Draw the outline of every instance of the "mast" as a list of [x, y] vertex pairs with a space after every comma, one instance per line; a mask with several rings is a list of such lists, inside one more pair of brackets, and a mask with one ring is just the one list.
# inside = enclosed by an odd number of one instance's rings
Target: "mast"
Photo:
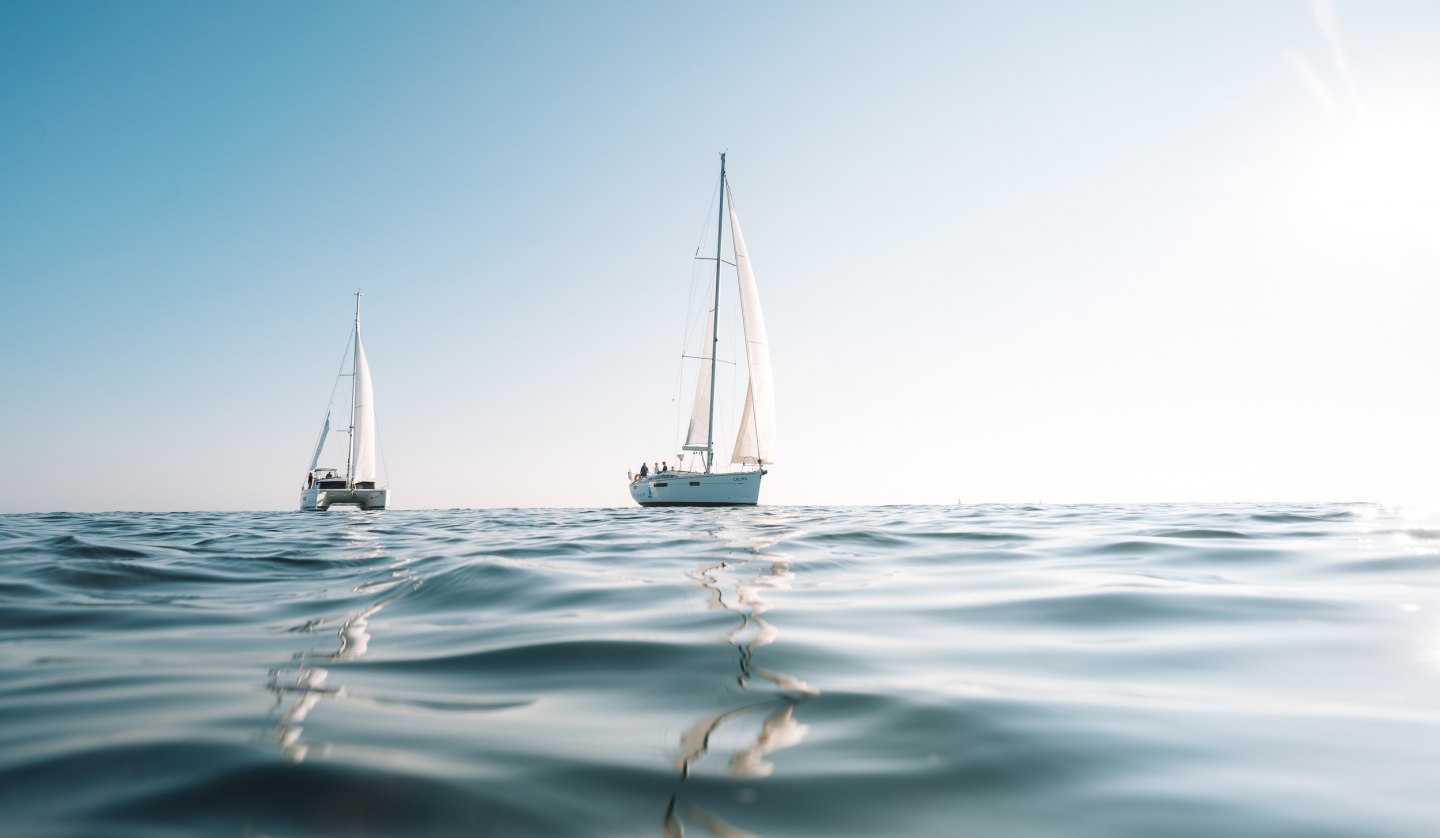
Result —
[[359, 317], [361, 290], [356, 290], [355, 295], [357, 299], [356, 304], [354, 328], [355, 354], [352, 358], [352, 390], [350, 420], [347, 432], [349, 436], [349, 444], [347, 450], [347, 463], [346, 470], [347, 488], [353, 488], [354, 482], [353, 466], [355, 445], [355, 416], [358, 396], [356, 384], [357, 380], [356, 360], [359, 355], [358, 347], [359, 337]]
[[725, 160], [726, 154], [721, 152], [721, 161], [719, 210], [717, 214], [717, 250], [714, 288], [712, 333], [709, 414], [706, 447], [706, 474], [712, 474], [714, 417], [715, 379], [718, 351], [718, 306], [719, 300], [725, 200]]

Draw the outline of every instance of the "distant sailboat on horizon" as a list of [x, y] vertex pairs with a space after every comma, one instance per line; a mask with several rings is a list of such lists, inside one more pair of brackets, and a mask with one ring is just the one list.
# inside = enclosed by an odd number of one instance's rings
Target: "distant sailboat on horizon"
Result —
[[[757, 504], [761, 482], [775, 460], [775, 427], [773, 377], [764, 317], [752, 268], [725, 172], [725, 156], [722, 152], [714, 277], [708, 297], [710, 304], [700, 356], [701, 363], [688, 430], [682, 451], [704, 456], [704, 471], [664, 468], [652, 474], [643, 464], [639, 475], [632, 475], [629, 487], [633, 499], [642, 506], [724, 506]], [[727, 198], [741, 313], [748, 375], [745, 400], [730, 464], [743, 466], [740, 472], [715, 472], [715, 390], [721, 279]]]
[[[360, 332], [359, 310], [361, 293], [357, 291], [354, 328], [352, 333], [353, 353], [350, 373], [341, 372], [336, 378], [351, 377], [351, 397], [349, 425], [344, 429], [349, 436], [343, 476], [338, 467], [322, 467], [318, 465], [331, 432], [331, 411], [328, 407], [302, 492], [300, 511], [324, 511], [335, 505], [355, 506], [365, 510], [385, 510], [389, 499], [389, 488], [377, 483], [376, 461], [377, 441], [372, 380]], [[332, 387], [331, 408], [335, 399]]]

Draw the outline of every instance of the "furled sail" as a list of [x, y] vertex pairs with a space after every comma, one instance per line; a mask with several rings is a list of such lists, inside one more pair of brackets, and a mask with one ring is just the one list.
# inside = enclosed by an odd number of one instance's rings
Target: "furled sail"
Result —
[[330, 431], [330, 413], [327, 409], [327, 412], [312, 459], [309, 469], [312, 473], [316, 468], [320, 457], [322, 453]]
[[733, 200], [727, 184], [726, 188], [730, 201], [729, 211], [739, 284], [740, 306], [743, 320], [749, 380], [741, 424], [731, 462], [737, 464], [768, 464], [776, 462], [773, 377], [765, 323], [753, 272]]
[[360, 336], [357, 328], [355, 339], [355, 349], [353, 369], [354, 403], [354, 418], [352, 472], [352, 482], [374, 482], [376, 478], [375, 456], [376, 452], [373, 390], [370, 371]]
[[686, 450], [706, 450], [709, 429], [712, 365], [711, 358], [714, 351], [714, 314], [715, 286], [713, 278], [707, 294], [705, 337], [700, 352], [701, 362], [688, 431], [684, 446]]

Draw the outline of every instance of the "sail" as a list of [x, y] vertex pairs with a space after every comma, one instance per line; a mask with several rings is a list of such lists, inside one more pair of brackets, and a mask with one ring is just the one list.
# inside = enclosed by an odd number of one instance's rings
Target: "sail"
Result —
[[774, 463], [776, 459], [773, 377], [765, 323], [753, 272], [732, 196], [726, 183], [726, 188], [730, 201], [729, 209], [736, 264], [739, 279], [740, 305], [744, 328], [749, 380], [741, 424], [731, 462], [738, 464]]
[[374, 482], [376, 478], [375, 456], [376, 452], [375, 438], [374, 401], [370, 370], [357, 327], [355, 339], [353, 394], [354, 415], [352, 477], [353, 482]]
[[684, 447], [688, 450], [702, 450], [706, 448], [709, 429], [712, 367], [711, 359], [714, 351], [714, 313], [715, 287], [713, 278], [707, 296], [705, 336], [700, 353], [701, 361], [687, 436]]
[[330, 429], [330, 413], [327, 409], [327, 413], [318, 439], [309, 469], [312, 473], [316, 468], [320, 457], [324, 448]]
[[[758, 462], [758, 458], [751, 453], [759, 449], [758, 441], [756, 437], [756, 424], [754, 417], [753, 381], [748, 384], [744, 406], [741, 416], [741, 424], [736, 440], [731, 462], [737, 464], [752, 464]], [[770, 462], [767, 458], [765, 462]]]

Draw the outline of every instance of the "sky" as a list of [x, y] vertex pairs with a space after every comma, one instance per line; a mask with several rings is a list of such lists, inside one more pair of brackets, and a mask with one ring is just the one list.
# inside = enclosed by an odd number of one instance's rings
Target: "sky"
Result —
[[[1440, 162], [1440, 4], [1422, 0], [781, 3], [6, 2], [0, 13], [0, 512], [294, 509], [361, 290], [384, 466], [397, 508], [629, 506], [626, 471], [678, 452], [692, 369], [684, 364], [687, 317], [723, 150], [765, 310], [776, 383], [778, 450], [761, 502], [781, 504], [1219, 501], [1427, 501], [1440, 497]], [[738, 342], [722, 325], [721, 357]]]

